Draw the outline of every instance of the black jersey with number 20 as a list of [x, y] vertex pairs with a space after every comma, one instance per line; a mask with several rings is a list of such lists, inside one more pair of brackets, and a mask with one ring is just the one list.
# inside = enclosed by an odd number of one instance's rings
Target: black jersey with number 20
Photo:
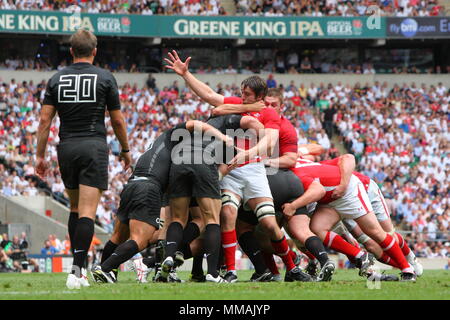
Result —
[[61, 141], [68, 138], [81, 137], [106, 137], [106, 132], [104, 120], [105, 114], [105, 108], [110, 111], [121, 109], [116, 80], [109, 71], [98, 68], [89, 63], [75, 63], [63, 69], [55, 74], [48, 82], [45, 94], [44, 105], [53, 105], [57, 110], [61, 123], [59, 134]]

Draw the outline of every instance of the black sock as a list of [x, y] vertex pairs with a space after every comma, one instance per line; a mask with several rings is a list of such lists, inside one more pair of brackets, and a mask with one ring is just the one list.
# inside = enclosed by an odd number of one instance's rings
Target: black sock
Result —
[[220, 270], [221, 268], [224, 264], [224, 253], [222, 245], [221, 245], [219, 249], [219, 254], [217, 264], [217, 270]]
[[305, 242], [305, 246], [309, 252], [317, 258], [321, 265], [322, 266], [329, 260], [328, 255], [324, 247], [323, 243], [320, 239], [320, 238], [316, 236], [313, 236], [308, 238]]
[[164, 257], [166, 258], [170, 256], [174, 256], [182, 240], [183, 236], [183, 228], [181, 224], [177, 222], [172, 222], [169, 226], [167, 231], [166, 238], [165, 255]]
[[261, 251], [261, 249], [256, 239], [251, 231], [249, 231], [244, 233], [239, 237], [238, 241], [240, 246], [244, 252], [246, 254], [253, 264], [257, 273], [260, 274], [264, 273], [266, 271], [267, 267], [264, 262]]
[[192, 222], [189, 222], [183, 232], [183, 239], [180, 247], [182, 248], [189, 244], [194, 240], [200, 235], [200, 230], [196, 223]]
[[157, 245], [155, 249], [155, 272], [157, 272], [158, 267], [160, 267], [165, 255], [165, 240], [158, 240], [157, 243]]
[[149, 268], [154, 268], [156, 263], [156, 257], [146, 257], [148, 258], [143, 258], [142, 262]]
[[78, 212], [70, 212], [69, 216], [68, 225], [68, 229], [69, 237], [71, 245], [71, 250], [73, 256], [73, 246], [75, 233], [78, 220], [79, 217]]
[[109, 240], [105, 245], [103, 251], [101, 258], [101, 264], [108, 259], [118, 246], [118, 245]]
[[81, 276], [81, 270], [84, 266], [93, 236], [94, 232], [94, 222], [92, 219], [85, 217], [78, 219], [76, 230], [74, 234], [74, 240], [73, 244], [74, 252], [73, 256], [74, 256], [73, 262], [72, 273], [79, 277]]
[[208, 267], [208, 273], [214, 277], [218, 277], [217, 265], [219, 257], [220, 250], [221, 244], [221, 237], [220, 226], [217, 224], [208, 224], [205, 229], [204, 238], [204, 250], [206, 255]]
[[183, 256], [185, 260], [190, 258], [193, 257], [192, 252], [190, 248], [190, 244], [189, 243], [187, 244], [183, 247], [181, 249], [182, 254], [183, 252]]
[[102, 270], [105, 272], [109, 272], [113, 269], [117, 268], [123, 263], [127, 261], [140, 251], [137, 244], [134, 240], [128, 240], [122, 244], [117, 247], [113, 254], [105, 261], [101, 265]]
[[203, 254], [198, 255], [193, 257], [193, 262], [192, 267], [191, 274], [196, 275], [203, 275]]

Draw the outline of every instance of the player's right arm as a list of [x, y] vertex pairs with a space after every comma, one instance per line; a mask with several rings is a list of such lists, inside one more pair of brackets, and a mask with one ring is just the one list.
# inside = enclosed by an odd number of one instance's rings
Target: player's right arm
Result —
[[201, 121], [195, 120], [190, 120], [186, 122], [186, 129], [192, 132], [194, 131], [207, 133], [213, 136], [214, 136], [224, 142], [227, 146], [231, 147], [235, 144], [232, 138], [222, 133], [217, 129], [207, 123]]
[[175, 50], [173, 50], [172, 53], [168, 53], [170, 59], [165, 58], [164, 60], [167, 62], [166, 68], [173, 70], [185, 80], [188, 85], [194, 92], [198, 96], [207, 103], [216, 107], [224, 104], [224, 96], [217, 93], [207, 85], [201, 81], [196, 78], [188, 69], [189, 63], [192, 57], [188, 57], [183, 63]]
[[258, 112], [265, 107], [265, 105], [263, 101], [258, 101], [258, 102], [251, 104], [224, 104], [217, 107], [212, 110], [212, 115], [214, 116], [218, 116], [232, 114], [237, 114], [251, 112]]
[[319, 144], [312, 143], [310, 144], [302, 144], [298, 145], [298, 148], [299, 156], [312, 155], [314, 155], [313, 156], [322, 154], [325, 150], [325, 148]]
[[292, 202], [291, 203], [287, 203], [282, 206], [284, 216], [288, 219], [295, 213], [297, 209], [306, 206], [311, 203], [320, 201], [324, 197], [326, 193], [325, 189], [320, 182], [312, 179], [312, 177], [309, 182], [304, 181], [308, 178], [301, 178], [305, 188], [305, 191], [302, 196], [301, 196]]

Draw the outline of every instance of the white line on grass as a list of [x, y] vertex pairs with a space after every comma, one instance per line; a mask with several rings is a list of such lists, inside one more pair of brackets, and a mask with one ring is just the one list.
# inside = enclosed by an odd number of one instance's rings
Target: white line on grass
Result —
[[24, 294], [31, 295], [39, 295], [58, 294], [75, 294], [80, 292], [78, 291], [35, 291], [37, 292], [30, 291], [11, 291], [7, 292], [4, 292], [0, 293], [0, 297], [3, 295], [20, 295]]

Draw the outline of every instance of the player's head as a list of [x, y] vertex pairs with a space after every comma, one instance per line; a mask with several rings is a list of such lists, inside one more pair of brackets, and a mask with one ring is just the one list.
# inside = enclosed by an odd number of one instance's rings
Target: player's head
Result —
[[74, 59], [84, 59], [93, 60], [97, 52], [97, 39], [95, 35], [91, 32], [87, 30], [79, 29], [70, 37], [70, 41], [71, 45], [70, 51]]
[[276, 88], [270, 88], [267, 93], [266, 97], [264, 99], [265, 105], [268, 107], [274, 108], [279, 114], [281, 113], [281, 109], [284, 103], [282, 91]]
[[261, 78], [257, 76], [252, 76], [242, 81], [241, 86], [242, 99], [245, 104], [254, 103], [258, 101], [263, 100], [267, 93], [267, 85], [265, 81]]

